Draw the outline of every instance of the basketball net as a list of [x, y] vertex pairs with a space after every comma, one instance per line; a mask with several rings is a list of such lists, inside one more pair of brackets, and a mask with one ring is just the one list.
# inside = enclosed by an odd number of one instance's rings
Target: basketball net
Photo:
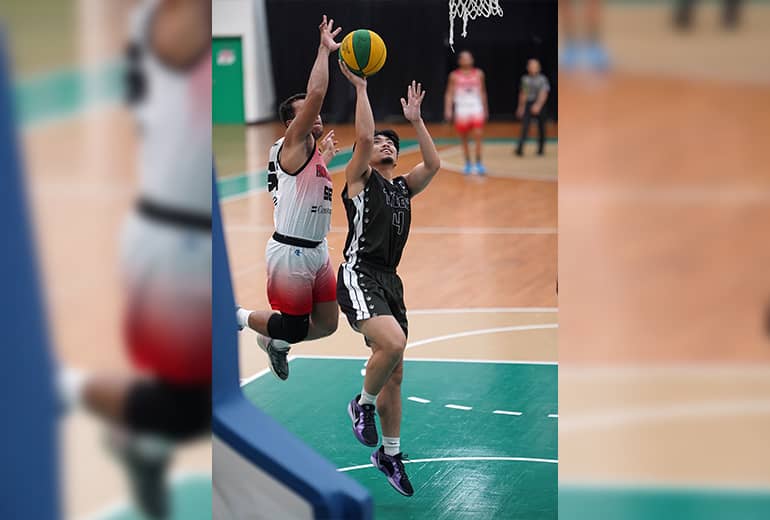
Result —
[[461, 18], [463, 21], [462, 37], [467, 37], [467, 27], [468, 21], [481, 17], [487, 18], [493, 15], [499, 16], [503, 16], [503, 11], [499, 4], [499, 0], [449, 0], [449, 16], [450, 22], [449, 43], [454, 53], [454, 18]]

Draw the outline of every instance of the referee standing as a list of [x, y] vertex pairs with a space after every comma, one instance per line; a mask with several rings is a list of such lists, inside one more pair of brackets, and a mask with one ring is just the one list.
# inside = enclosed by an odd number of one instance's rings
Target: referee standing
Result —
[[545, 131], [545, 115], [543, 111], [544, 104], [547, 100], [550, 89], [549, 81], [541, 72], [541, 67], [539, 61], [533, 58], [528, 60], [527, 67], [528, 73], [522, 76], [517, 111], [517, 117], [522, 119], [522, 133], [515, 153], [519, 156], [523, 156], [523, 148], [531, 119], [536, 117], [538, 124], [539, 139], [538, 144], [538, 155], [544, 155]]

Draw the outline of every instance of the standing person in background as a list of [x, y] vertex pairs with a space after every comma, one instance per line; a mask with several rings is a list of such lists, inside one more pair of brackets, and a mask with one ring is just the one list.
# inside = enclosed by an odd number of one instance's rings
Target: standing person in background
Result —
[[[465, 50], [458, 55], [458, 68], [449, 75], [445, 98], [445, 120], [450, 121], [454, 120], [455, 128], [462, 140], [465, 161], [464, 174], [478, 173], [483, 176], [486, 172], [482, 162], [482, 144], [484, 124], [488, 117], [488, 106], [484, 72], [480, 69], [474, 67], [474, 57], [469, 51]], [[475, 153], [476, 163], [472, 166], [469, 148], [469, 137], [471, 133], [476, 142]]]
[[585, 13], [585, 35], [581, 40], [578, 36], [573, 5], [573, 0], [565, 0], [559, 2], [565, 42], [559, 53], [561, 67], [566, 70], [572, 70], [584, 64], [591, 70], [598, 71], [606, 71], [610, 66], [609, 54], [601, 41], [600, 29], [602, 0], [585, 0], [584, 5]]
[[545, 129], [545, 115], [543, 111], [544, 105], [547, 100], [550, 87], [548, 80], [542, 73], [539, 61], [535, 58], [528, 60], [527, 69], [528, 73], [522, 76], [520, 87], [519, 100], [516, 114], [518, 118], [522, 119], [522, 133], [517, 147], [515, 151], [516, 155], [522, 156], [524, 143], [527, 135], [530, 122], [533, 117], [537, 119], [539, 139], [538, 144], [538, 155], [544, 155]]

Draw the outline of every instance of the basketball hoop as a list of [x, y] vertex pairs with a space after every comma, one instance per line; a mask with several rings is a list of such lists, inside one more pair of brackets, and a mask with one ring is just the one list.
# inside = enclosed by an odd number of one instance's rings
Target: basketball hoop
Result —
[[463, 21], [462, 37], [466, 37], [468, 20], [473, 20], [480, 17], [488, 18], [493, 15], [499, 16], [503, 16], [503, 11], [499, 4], [499, 0], [449, 0], [449, 17], [450, 21], [449, 44], [453, 51], [454, 35], [454, 18], [461, 18]]

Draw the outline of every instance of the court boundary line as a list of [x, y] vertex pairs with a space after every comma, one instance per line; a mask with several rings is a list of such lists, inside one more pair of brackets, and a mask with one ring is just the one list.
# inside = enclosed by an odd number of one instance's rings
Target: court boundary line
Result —
[[[474, 359], [444, 358], [405, 358], [404, 361], [433, 362], [471, 363], [502, 364], [529, 365], [535, 365], [558, 366], [558, 361], [500, 360]], [[309, 355], [301, 354], [294, 356], [288, 356], [289, 361], [296, 359], [324, 359], [355, 360], [364, 361], [368, 360], [370, 356], [339, 356]]]
[[419, 315], [431, 315], [454, 314], [477, 313], [558, 313], [558, 307], [470, 307], [466, 308], [435, 308], [408, 310], [406, 314]]
[[[558, 459], [537, 458], [525, 457], [482, 456], [476, 457], [469, 456], [467, 457], [446, 457], [408, 460], [402, 461], [406, 464], [415, 463], [446, 462], [471, 461], [494, 461], [517, 462], [530, 462], [539, 463], [558, 464]], [[351, 466], [336, 469], [339, 472], [346, 472], [369, 468], [373, 468], [373, 464], [367, 464], [363, 465]]]
[[[492, 173], [488, 170], [482, 177], [487, 177], [497, 179], [509, 179], [525, 181], [545, 182], [554, 183], [558, 182], [558, 164], [556, 174], [540, 174], [526, 173], [504, 174], [498, 174]], [[456, 155], [458, 151], [462, 152], [462, 146], [452, 146], [452, 147], [441, 150], [439, 154], [441, 161], [441, 168], [452, 172], [460, 174], [465, 176], [463, 169], [464, 167], [455, 163], [446, 160], [446, 156]], [[485, 143], [487, 146], [506, 147], [510, 146], [510, 143]], [[476, 174], [466, 176], [476, 176]]]
[[540, 324], [536, 325], [522, 325], [483, 329], [467, 331], [432, 337], [412, 342], [406, 344], [406, 350], [428, 344], [453, 339], [480, 335], [493, 334], [507, 332], [511, 332], [537, 330], [558, 329], [558, 324]]
[[243, 379], [240, 382], [240, 386], [242, 387], [247, 385], [253, 381], [261, 377], [272, 370], [268, 367], [247, 378]]

